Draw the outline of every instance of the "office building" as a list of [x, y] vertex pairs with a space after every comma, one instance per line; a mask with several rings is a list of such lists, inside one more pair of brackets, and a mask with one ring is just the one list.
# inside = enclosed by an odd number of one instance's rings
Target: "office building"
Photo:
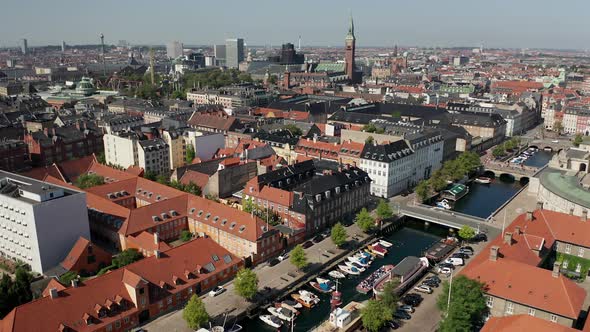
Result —
[[225, 66], [229, 68], [238, 68], [239, 63], [244, 60], [244, 43], [243, 39], [239, 38], [232, 39], [227, 39], [225, 49], [226, 55], [225, 57], [226, 61]]
[[27, 39], [21, 39], [21, 52], [23, 55], [27, 55], [28, 53], [28, 43]]
[[64, 52], [66, 51], [66, 48], [67, 46], [65, 41], [62, 41], [61, 47], [61, 51]]
[[32, 271], [42, 273], [60, 264], [81, 235], [89, 239], [90, 235], [85, 193], [8, 172], [0, 171], [0, 257], [21, 261], [31, 266]]
[[175, 59], [183, 55], [183, 44], [177, 41], [175, 41], [167, 43], [166, 47], [167, 53], [168, 58]]
[[221, 45], [217, 44], [219, 45], [214, 45], [214, 50], [215, 64], [218, 66], [225, 66], [226, 54], [226, 45]]

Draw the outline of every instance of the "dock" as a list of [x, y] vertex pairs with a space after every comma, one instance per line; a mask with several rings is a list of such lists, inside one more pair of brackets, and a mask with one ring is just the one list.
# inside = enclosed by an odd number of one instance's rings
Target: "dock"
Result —
[[351, 301], [343, 309], [337, 309], [330, 314], [329, 318], [320, 325], [312, 330], [315, 332], [347, 332], [356, 330], [361, 324], [361, 318], [360, 311], [365, 305], [362, 303]]

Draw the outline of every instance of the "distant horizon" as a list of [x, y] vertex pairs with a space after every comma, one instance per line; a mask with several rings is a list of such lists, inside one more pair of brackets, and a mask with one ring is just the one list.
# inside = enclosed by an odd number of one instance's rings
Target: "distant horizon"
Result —
[[[240, 36], [249, 45], [279, 45], [284, 42], [296, 43], [299, 35], [306, 47], [337, 47], [343, 45], [351, 12], [354, 18], [357, 47], [392, 47], [396, 44], [428, 48], [454, 48], [472, 44], [474, 48], [483, 44], [485, 49], [523, 49], [586, 50], [590, 44], [590, 22], [587, 18], [590, 2], [578, 0], [559, 2], [544, 0], [498, 0], [486, 3], [469, 0], [455, 0], [449, 3], [432, 0], [395, 2], [342, 0], [337, 3], [320, 1], [300, 0], [295, 3], [284, 0], [256, 0], [248, 2], [220, 1], [202, 3], [189, 0], [147, 3], [136, 0], [121, 1], [107, 0], [80, 3], [74, 0], [62, 0], [55, 2], [36, 0], [4, 0], [3, 10], [5, 14], [0, 22], [0, 47], [18, 47], [20, 39], [26, 38], [30, 46], [59, 45], [63, 39], [67, 44], [81, 45], [98, 43], [100, 33], [104, 33], [106, 43], [117, 45], [119, 40], [126, 40], [132, 44], [161, 45], [177, 39], [188, 45], [211, 45], [223, 43], [226, 38]], [[567, 8], [567, 18], [563, 13]]]

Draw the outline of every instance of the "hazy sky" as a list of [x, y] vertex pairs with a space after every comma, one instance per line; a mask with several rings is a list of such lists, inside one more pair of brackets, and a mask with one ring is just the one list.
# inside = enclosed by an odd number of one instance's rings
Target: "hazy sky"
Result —
[[407, 46], [477, 46], [483, 43], [485, 47], [571, 48], [586, 49], [590, 44], [590, 0], [384, 0], [380, 1], [368, 0], [271, 0], [167, 0], [2, 0], [0, 7], [0, 46], [17, 45], [19, 38], [27, 38], [30, 45], [60, 44], [63, 39], [69, 44], [84, 43], [97, 43], [99, 33], [103, 31], [107, 42], [115, 44], [121, 39], [134, 43], [162, 44], [168, 41], [179, 40], [186, 44], [210, 44], [222, 42], [227, 37], [240, 36], [250, 45], [277, 45], [289, 41], [296, 43], [298, 36], [302, 36], [302, 45], [342, 45], [347, 29], [349, 12], [353, 11], [358, 46], [391, 46], [395, 44]]

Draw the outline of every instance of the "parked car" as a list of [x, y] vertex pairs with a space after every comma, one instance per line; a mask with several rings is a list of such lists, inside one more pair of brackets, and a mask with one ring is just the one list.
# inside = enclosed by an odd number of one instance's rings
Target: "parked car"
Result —
[[487, 242], [488, 240], [487, 235], [483, 233], [478, 233], [480, 234], [476, 234], [471, 240], [475, 242]]
[[289, 254], [285, 252], [285, 253], [282, 254], [277, 257], [277, 258], [279, 261], [283, 261], [289, 257]]
[[459, 253], [464, 254], [469, 256], [473, 255], [473, 252], [469, 250], [465, 249], [458, 249], [460, 250], [456, 253]]
[[302, 247], [304, 248], [308, 248], [314, 245], [315, 244], [311, 241], [305, 241], [307, 242], [303, 243]]
[[443, 263], [440, 263], [436, 266], [443, 268], [445, 267], [453, 270], [455, 269], [455, 266], [453, 264], [449, 263], [441, 262]]
[[470, 250], [468, 251], [474, 252], [474, 251], [473, 247], [469, 246], [463, 246], [459, 249], [464, 250]]
[[424, 285], [414, 286], [414, 290], [425, 293], [430, 294], [433, 292], [432, 288], [428, 286]]
[[214, 297], [221, 294], [225, 291], [225, 288], [224, 288], [220, 286], [216, 286], [214, 289], [210, 290], [208, 294], [210, 297]]
[[422, 284], [428, 286], [432, 288], [437, 288], [439, 285], [440, 284], [434, 281], [428, 281], [426, 280], [422, 282]]
[[274, 259], [269, 260], [268, 265], [272, 267], [273, 266], [278, 265], [276, 264], [280, 263], [280, 260], [276, 258], [272, 258]]
[[452, 270], [448, 267], [438, 267], [437, 269], [437, 273], [443, 274], [447, 275], [452, 273]]
[[461, 258], [453, 257], [449, 257], [443, 262], [454, 265], [455, 266], [460, 266], [464, 265], [464, 260]]
[[388, 325], [390, 328], [395, 330], [401, 327], [400, 323], [396, 322], [398, 321], [393, 320], [389, 322]]
[[311, 240], [315, 243], [318, 243], [322, 241], [325, 238], [320, 234], [316, 236]]
[[463, 253], [458, 252], [451, 255], [452, 258], [458, 258], [467, 259], [471, 257], [468, 254], [464, 253]]
[[415, 293], [411, 293], [401, 298], [401, 302], [406, 305], [412, 305], [410, 306], [415, 307], [419, 306], [423, 299], [420, 295]]
[[441, 282], [441, 280], [438, 276], [434, 275], [432, 275], [424, 279], [427, 280], [431, 280], [436, 282], [439, 283]]
[[403, 319], [403, 320], [407, 320], [411, 319], [411, 315], [404, 311], [398, 309], [393, 315], [394, 318]]
[[398, 309], [404, 311], [408, 313], [412, 313], [416, 310], [410, 305], [403, 305], [398, 308]]

